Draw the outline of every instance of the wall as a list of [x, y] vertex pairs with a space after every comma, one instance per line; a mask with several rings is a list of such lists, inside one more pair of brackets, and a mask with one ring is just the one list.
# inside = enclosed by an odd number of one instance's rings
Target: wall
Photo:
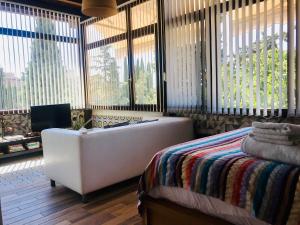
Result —
[[[300, 124], [300, 118], [268, 118], [260, 117], [219, 115], [179, 113], [175, 116], [188, 117], [192, 118], [194, 122], [194, 126], [196, 137], [200, 137], [207, 136], [244, 127], [251, 126], [253, 121], [274, 122], [285, 122], [289, 123]], [[159, 117], [163, 115], [161, 113], [143, 112], [121, 111], [108, 111], [93, 110], [91, 113], [91, 110], [72, 110], [72, 120], [73, 126], [80, 119], [84, 118], [84, 121], [87, 121], [92, 114], [93, 118], [93, 127], [102, 127], [106, 125], [110, 125], [116, 123], [128, 121], [138, 121], [146, 118]], [[31, 131], [31, 127], [30, 114], [14, 114], [10, 115], [3, 115], [7, 127], [11, 127], [13, 131], [10, 135], [22, 134], [23, 135]], [[1, 134], [1, 128], [0, 131]]]
[[252, 126], [251, 125], [253, 121], [269, 122], [292, 123], [296, 124], [300, 124], [300, 118], [269, 118], [250, 116], [232, 116], [226, 115], [194, 114], [187, 114], [181, 113], [176, 116], [183, 116], [192, 118], [194, 122], [195, 133], [197, 137], [202, 137], [216, 134], [244, 127]]
[[[28, 113], [23, 113], [19, 114], [15, 114], [1, 115], [0, 116], [0, 122], [3, 117], [6, 130], [6, 135], [24, 135], [30, 132], [31, 132], [31, 121], [30, 114]], [[72, 110], [71, 113], [72, 113], [71, 117], [73, 126], [80, 119], [85, 119], [85, 110]], [[1, 125], [1, 121], [0, 123], [0, 135], [1, 133]]]

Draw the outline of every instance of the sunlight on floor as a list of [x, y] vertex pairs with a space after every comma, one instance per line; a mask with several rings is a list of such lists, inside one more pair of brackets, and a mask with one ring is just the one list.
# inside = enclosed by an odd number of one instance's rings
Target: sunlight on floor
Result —
[[44, 161], [43, 158], [39, 158], [37, 159], [32, 159], [21, 161], [22, 162], [11, 163], [7, 165], [0, 166], [0, 175], [2, 174], [13, 173], [11, 172], [21, 171], [26, 169], [38, 167], [44, 165]]

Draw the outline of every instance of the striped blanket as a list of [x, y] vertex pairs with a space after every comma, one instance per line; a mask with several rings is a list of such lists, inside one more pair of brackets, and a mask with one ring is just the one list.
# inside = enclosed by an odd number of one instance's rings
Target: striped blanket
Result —
[[300, 225], [300, 167], [284, 164], [278, 162], [259, 159], [248, 155], [242, 152], [240, 148], [241, 142], [253, 128], [244, 128], [238, 130], [200, 139], [170, 147], [156, 154], [148, 166], [143, 175], [139, 187], [139, 195], [145, 194], [158, 185], [183, 188], [198, 193], [217, 198], [228, 203], [245, 209], [255, 217], [271, 224], [279, 224]]

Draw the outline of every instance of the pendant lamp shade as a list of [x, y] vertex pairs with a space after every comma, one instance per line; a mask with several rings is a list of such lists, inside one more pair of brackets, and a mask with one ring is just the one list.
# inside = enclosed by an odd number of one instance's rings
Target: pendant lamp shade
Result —
[[118, 13], [116, 0], [83, 0], [82, 3], [82, 13], [87, 16], [96, 17], [106, 18], [117, 14]]

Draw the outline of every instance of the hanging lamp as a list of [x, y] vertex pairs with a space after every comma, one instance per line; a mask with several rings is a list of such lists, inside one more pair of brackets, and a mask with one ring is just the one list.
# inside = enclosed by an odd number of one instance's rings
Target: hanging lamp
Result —
[[87, 16], [94, 17], [106, 18], [117, 14], [118, 13], [116, 0], [83, 0], [82, 3], [82, 13]]

